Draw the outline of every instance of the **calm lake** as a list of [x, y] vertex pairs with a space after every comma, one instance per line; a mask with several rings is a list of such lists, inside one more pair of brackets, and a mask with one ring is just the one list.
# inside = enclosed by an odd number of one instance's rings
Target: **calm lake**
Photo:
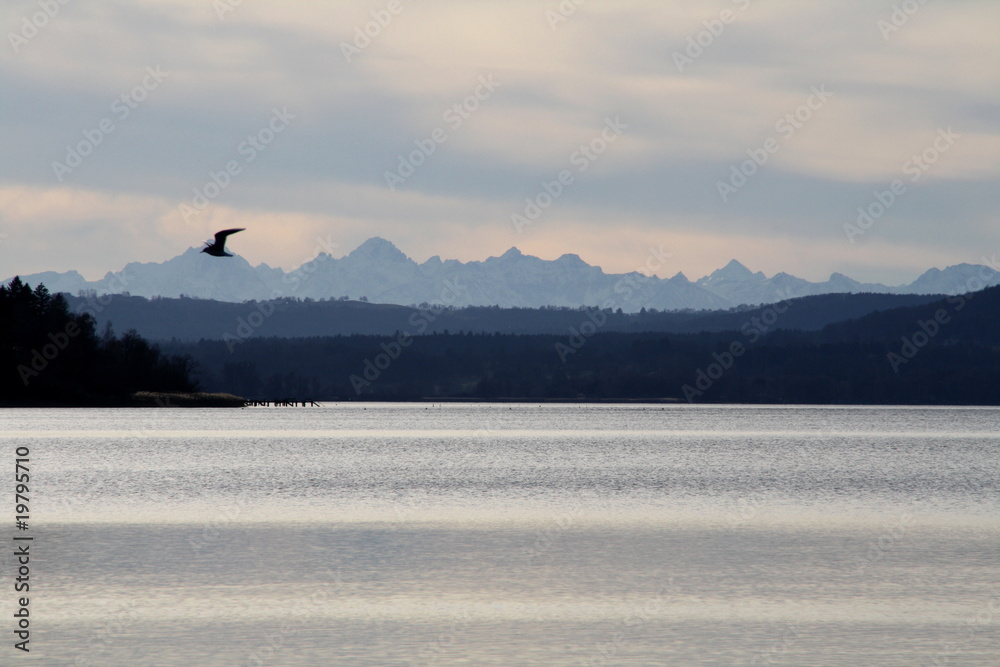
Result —
[[[150, 667], [384, 665], [998, 665], [1000, 656], [1000, 409], [486, 404], [348, 404], [312, 408], [0, 410], [6, 470], [13, 469], [16, 446], [31, 449], [31, 653], [13, 650], [11, 555], [4, 559], [2, 664]], [[14, 488], [5, 472], [5, 498]]]

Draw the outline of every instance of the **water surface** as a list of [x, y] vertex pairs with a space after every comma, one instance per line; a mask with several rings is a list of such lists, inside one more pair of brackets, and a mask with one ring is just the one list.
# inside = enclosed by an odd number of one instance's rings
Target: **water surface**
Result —
[[258, 408], [239, 410], [4, 410], [0, 422], [11, 459], [14, 445], [31, 447], [33, 475], [33, 663], [48, 665], [734, 665], [996, 665], [1000, 649], [996, 623], [1000, 600], [1000, 410], [981, 408], [866, 408], [699, 406], [338, 404], [315, 408]]

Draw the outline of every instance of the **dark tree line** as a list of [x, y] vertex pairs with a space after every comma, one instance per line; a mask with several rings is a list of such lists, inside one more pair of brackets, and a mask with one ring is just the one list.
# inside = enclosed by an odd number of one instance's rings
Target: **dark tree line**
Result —
[[[267, 301], [238, 303], [186, 298], [150, 298], [126, 295], [97, 299], [96, 294], [85, 293], [67, 298], [72, 310], [93, 312], [98, 321], [98, 328], [111, 321], [117, 330], [137, 329], [146, 339], [192, 341], [254, 336], [288, 338], [361, 334], [388, 336], [399, 330], [415, 335], [461, 331], [481, 333], [526, 334], [558, 334], [597, 320], [602, 332], [679, 333], [737, 330], [748, 320], [773, 306], [741, 306], [721, 311], [660, 311], [650, 308], [637, 313], [624, 313], [619, 309], [548, 307], [539, 308], [483, 306], [457, 307], [427, 304], [406, 306], [337, 300], [318, 301], [285, 297]], [[789, 299], [781, 319], [781, 328], [811, 330], [880, 310], [924, 304], [943, 297], [931, 295], [861, 294], [829, 294]]]
[[589, 336], [515, 335], [472, 333], [381, 336], [362, 335], [302, 338], [249, 338], [232, 347], [221, 341], [164, 344], [171, 352], [189, 354], [197, 363], [199, 379], [209, 391], [226, 391], [251, 398], [317, 400], [402, 400], [439, 397], [555, 399], [675, 399], [696, 402], [859, 404], [967, 404], [1000, 405], [1000, 287], [982, 292], [874, 314], [817, 331], [782, 330], [772, 326], [763, 335], [766, 316], [730, 331], [687, 334], [596, 332]]
[[52, 295], [41, 283], [34, 289], [16, 277], [7, 285], [0, 286], [0, 402], [10, 405], [104, 405], [125, 404], [135, 391], [190, 391], [194, 389], [190, 361], [184, 357], [167, 356], [132, 330], [116, 337], [109, 326], [99, 337], [93, 317], [86, 314], [78, 315], [70, 312], [66, 299], [60, 294]]

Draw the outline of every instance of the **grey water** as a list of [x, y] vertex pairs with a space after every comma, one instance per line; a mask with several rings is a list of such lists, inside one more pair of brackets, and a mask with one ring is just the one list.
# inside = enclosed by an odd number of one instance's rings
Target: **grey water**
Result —
[[[0, 410], [5, 466], [12, 467], [16, 446], [31, 449], [31, 654], [14, 655], [11, 613], [4, 612], [0, 663], [65, 666], [592, 665], [999, 665], [1000, 644], [1000, 410], [989, 408], [801, 407], [481, 404], [346, 404], [316, 408]], [[0, 609], [13, 609], [14, 593], [5, 579]]]

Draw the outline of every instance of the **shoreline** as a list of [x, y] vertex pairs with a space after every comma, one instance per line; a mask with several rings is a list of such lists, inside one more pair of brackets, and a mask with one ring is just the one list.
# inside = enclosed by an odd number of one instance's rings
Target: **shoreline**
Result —
[[16, 403], [6, 402], [0, 403], [0, 409], [11, 408], [138, 408], [160, 407], [167, 408], [212, 407], [243, 408], [247, 399], [227, 393], [187, 392], [136, 392], [128, 398], [92, 396], [83, 401], [63, 401], [57, 400]]

